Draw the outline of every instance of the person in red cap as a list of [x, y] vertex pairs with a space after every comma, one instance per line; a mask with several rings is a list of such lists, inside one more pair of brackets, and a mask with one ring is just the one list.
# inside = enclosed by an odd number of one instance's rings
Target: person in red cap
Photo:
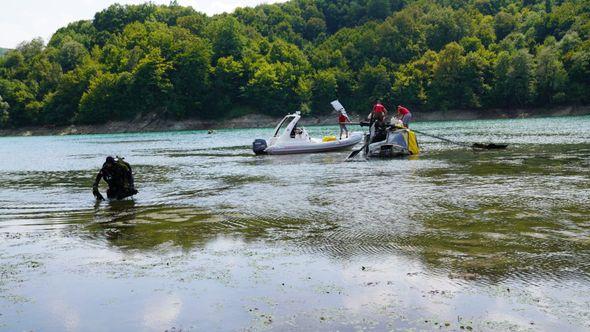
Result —
[[410, 122], [412, 118], [412, 114], [411, 113], [408, 109], [401, 105], [398, 105], [397, 108], [397, 118], [399, 118], [402, 122], [405, 128], [408, 128]]
[[377, 100], [373, 108], [371, 115], [370, 115], [373, 120], [377, 120], [378, 121], [383, 122], [385, 118], [387, 115], [387, 110], [382, 104], [380, 100]]

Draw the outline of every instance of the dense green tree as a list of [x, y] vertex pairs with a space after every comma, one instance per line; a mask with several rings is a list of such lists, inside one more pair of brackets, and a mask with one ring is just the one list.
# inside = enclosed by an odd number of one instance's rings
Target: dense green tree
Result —
[[391, 81], [390, 75], [385, 66], [381, 64], [375, 66], [371, 66], [367, 64], [360, 70], [358, 80], [357, 95], [368, 102], [378, 99], [390, 99]]
[[489, 16], [483, 16], [479, 15], [475, 20], [476, 24], [474, 34], [481, 42], [484, 46], [489, 47], [496, 39], [495, 31], [493, 22], [494, 22], [493, 17]]
[[309, 101], [311, 88], [309, 81], [305, 78], [297, 75], [297, 69], [290, 63], [279, 62], [269, 63], [265, 60], [261, 60], [256, 64], [254, 73], [252, 77], [248, 82], [247, 93], [250, 98], [253, 106], [268, 114], [275, 115], [282, 115], [286, 112], [293, 112], [299, 110], [301, 106]]
[[5, 102], [10, 105], [8, 122], [7, 125], [21, 126], [33, 124], [37, 123], [38, 118], [41, 106], [39, 102], [35, 99], [36, 93], [36, 86], [29, 86], [18, 80], [12, 80], [0, 79], [0, 95], [3, 96]]
[[339, 96], [338, 89], [338, 82], [335, 69], [328, 70], [322, 70], [318, 72], [313, 76], [311, 90], [313, 96], [312, 103], [312, 109], [318, 113], [327, 112], [331, 111], [329, 103]]
[[536, 82], [537, 102], [542, 105], [548, 105], [555, 102], [559, 103], [565, 101], [565, 90], [568, 78], [562, 63], [560, 60], [556, 51], [553, 47], [543, 46], [538, 52], [536, 59]]
[[496, 105], [503, 107], [515, 108], [524, 107], [533, 101], [534, 94], [535, 74], [533, 57], [524, 48], [513, 53], [509, 53], [505, 51], [500, 53], [496, 61], [494, 69], [493, 99]]
[[247, 40], [242, 26], [238, 20], [230, 16], [225, 17], [221, 17], [211, 22], [207, 27], [207, 35], [210, 39], [213, 46], [214, 58], [215, 60], [221, 57], [233, 56], [236, 59], [241, 59], [246, 46]]
[[[237, 61], [231, 56], [218, 59], [217, 64], [213, 69], [213, 77], [211, 99], [212, 110], [223, 110], [226, 112], [241, 101], [247, 81], [245, 69], [242, 63]], [[207, 117], [215, 117], [215, 112], [208, 112]]]
[[496, 36], [498, 40], [502, 40], [515, 29], [517, 23], [515, 17], [511, 14], [503, 11], [495, 15], [494, 21], [494, 27]]
[[456, 43], [450, 43], [441, 51], [434, 69], [432, 82], [429, 91], [429, 98], [431, 103], [444, 110], [452, 108], [460, 108], [465, 106], [465, 92], [463, 88], [463, 71], [465, 67], [465, 59], [462, 47]]
[[552, 10], [549, 11], [547, 17], [545, 24], [546, 24], [547, 32], [557, 38], [561, 38], [572, 28], [576, 29], [585, 30], [581, 25], [585, 23], [587, 25], [590, 18], [590, 6], [587, 1], [565, 1], [559, 5], [551, 7]]
[[0, 96], [0, 127], [4, 127], [8, 124], [9, 118], [9, 114], [10, 105], [6, 102], [3, 99], [1, 95]]
[[82, 96], [87, 89], [92, 78], [98, 74], [98, 66], [93, 62], [88, 62], [83, 65], [77, 67], [73, 70], [63, 75], [55, 91], [47, 94], [43, 100], [43, 105], [42, 122], [49, 124], [68, 124], [72, 122], [77, 114], [79, 102]]
[[370, 18], [379, 19], [384, 19], [390, 14], [391, 8], [391, 4], [389, 0], [367, 0], [367, 13]]
[[[170, 2], [169, 6], [157, 6], [154, 14], [154, 18], [156, 21], [164, 23], [169, 26], [177, 25], [179, 19], [185, 17], [193, 17], [196, 15], [200, 15], [191, 7], [185, 7], [181, 6], [174, 0]], [[204, 14], [199, 14], [202, 16]]]
[[207, 93], [210, 87], [209, 76], [210, 71], [211, 51], [210, 45], [202, 39], [195, 38], [184, 43], [172, 61], [173, 67], [170, 75], [174, 90], [175, 102], [176, 106], [175, 110], [176, 116], [196, 115], [200, 113], [204, 107]]
[[89, 124], [104, 123], [110, 119], [125, 118], [130, 116], [131, 105], [129, 97], [129, 88], [131, 83], [132, 77], [131, 73], [125, 72], [118, 74], [114, 74], [108, 73], [102, 73], [94, 77], [90, 82], [89, 89], [81, 96], [79, 112], [76, 118], [78, 122]]
[[304, 37], [310, 40], [313, 40], [326, 35], [327, 29], [325, 21], [321, 18], [313, 17], [306, 21], [306, 27]]
[[395, 104], [402, 104], [414, 107], [428, 107], [428, 97], [427, 95], [438, 59], [438, 54], [432, 51], [427, 51], [421, 58], [410, 63], [402, 66], [395, 73], [394, 82], [392, 86], [392, 98]]
[[560, 40], [557, 46], [559, 47], [559, 51], [563, 54], [573, 51], [580, 47], [582, 44], [582, 40], [579, 35], [576, 31], [570, 31]]
[[512, 69], [511, 66], [511, 56], [507, 51], [503, 51], [498, 54], [494, 68], [494, 76], [493, 97], [497, 102], [497, 106], [505, 107], [509, 105], [512, 93], [510, 85], [509, 76]]
[[51, 56], [45, 52], [44, 54], [33, 59], [28, 66], [29, 70], [26, 81], [38, 83], [39, 88], [37, 92], [38, 99], [47, 94], [55, 90], [61, 81], [63, 74], [61, 64], [51, 61]]
[[64, 71], [69, 71], [73, 69], [78, 65], [82, 63], [89, 54], [85, 47], [80, 43], [74, 40], [64, 41], [61, 47], [57, 56], [58, 61]]
[[487, 97], [490, 90], [489, 82], [491, 79], [491, 66], [484, 52], [469, 52], [465, 57], [465, 63], [461, 73], [462, 79], [462, 85], [459, 89], [463, 91], [462, 95], [460, 107], [465, 108], [480, 108], [483, 104], [483, 100]]
[[152, 111], [157, 111], [161, 113], [166, 113], [168, 104], [169, 104], [173, 86], [170, 80], [170, 73], [173, 68], [172, 64], [163, 58], [160, 51], [156, 49], [147, 54], [138, 64], [134, 69], [132, 73], [132, 77], [129, 88], [129, 100], [133, 111], [125, 115], [132, 116], [136, 113], [142, 113]]
[[461, 11], [456, 11], [448, 7], [444, 8], [435, 7], [426, 18], [426, 39], [428, 47], [433, 50], [438, 51], [444, 47], [447, 44], [454, 41], [458, 41], [468, 33], [470, 18], [466, 16], [466, 13]]
[[570, 82], [567, 90], [571, 101], [579, 103], [586, 103], [590, 102], [590, 94], [589, 90], [590, 84], [590, 42], [587, 41], [574, 51], [570, 51], [566, 56], [566, 68]]
[[511, 69], [506, 80], [509, 85], [508, 94], [508, 99], [512, 106], [523, 107], [529, 104], [532, 100], [534, 89], [534, 67], [533, 58], [526, 49], [521, 49], [512, 57], [511, 64]]
[[309, 71], [310, 67], [309, 63], [306, 57], [302, 51], [294, 45], [279, 39], [273, 43], [269, 51], [268, 56], [268, 60], [275, 63], [278, 62], [286, 63], [290, 63], [293, 67], [296, 75], [304, 75]]
[[162, 117], [224, 118], [254, 112], [277, 115], [302, 109], [317, 114], [330, 111], [328, 102], [338, 97], [349, 110], [365, 113], [375, 98], [383, 98], [388, 105], [404, 104], [421, 111], [460, 108], [530, 107], [590, 103], [590, 5], [588, 1], [570, 0], [548, 1], [526, 0], [292, 0], [284, 3], [261, 5], [211, 17], [172, 1], [167, 7], [149, 3], [138, 5], [113, 5], [95, 15], [94, 19], [74, 22], [56, 31], [46, 46], [40, 38], [22, 43], [13, 50], [3, 51], [0, 57], [0, 91], [3, 101], [0, 119], [2, 126], [59, 125], [74, 123], [93, 123], [132, 118], [149, 112]]
[[91, 21], [78, 21], [68, 24], [66, 27], [58, 29], [53, 35], [48, 43], [47, 47], [61, 48], [64, 43], [68, 41], [75, 41], [83, 45], [88, 50], [90, 50], [96, 41], [95, 39], [97, 32]]
[[420, 106], [424, 105], [427, 99], [425, 87], [421, 78], [422, 72], [411, 63], [400, 67], [398, 71], [395, 72], [394, 77], [394, 81], [391, 90], [391, 97], [395, 104], [404, 104], [411, 107]]
[[465, 37], [460, 40], [459, 43], [463, 49], [467, 52], [476, 52], [481, 50], [485, 48], [484, 47], [480, 39], [476, 37]]
[[18, 51], [22, 54], [27, 62], [34, 58], [38, 56], [43, 52], [44, 48], [44, 41], [40, 38], [36, 38], [28, 42], [23, 42], [18, 45], [16, 49]]
[[95, 14], [93, 22], [94, 27], [99, 31], [104, 31], [112, 33], [120, 32], [129, 24], [133, 22], [143, 22], [155, 20], [155, 15], [158, 7], [152, 3], [144, 3], [146, 4], [134, 5], [127, 5], [113, 4], [106, 9]]
[[184, 28], [188, 30], [193, 34], [197, 35], [201, 37], [205, 37], [205, 29], [207, 22], [207, 18], [204, 14], [196, 13], [191, 15], [180, 17], [177, 20], [178, 26]]
[[[425, 43], [424, 28], [417, 23], [416, 17], [418, 14], [414, 9], [397, 13], [389, 18], [382, 24], [377, 27], [375, 32], [377, 37], [375, 44], [380, 56], [390, 59], [394, 62], [399, 63], [404, 63], [419, 55], [425, 48]], [[364, 48], [360, 49], [366, 52], [370, 52], [370, 49]], [[370, 32], [365, 35], [369, 36], [373, 33]]]
[[2, 66], [1, 77], [21, 80], [25, 80], [28, 75], [25, 57], [23, 55], [19, 50], [10, 50], [0, 59]]

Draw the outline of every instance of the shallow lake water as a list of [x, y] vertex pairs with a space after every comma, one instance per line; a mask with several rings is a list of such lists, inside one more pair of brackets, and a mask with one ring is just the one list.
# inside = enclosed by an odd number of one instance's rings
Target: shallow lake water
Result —
[[[509, 150], [477, 152], [418, 135], [423, 154], [409, 159], [344, 162], [348, 152], [283, 156], [254, 156], [249, 147], [254, 138], [267, 138], [273, 129], [221, 130], [210, 136], [205, 131], [50, 137], [0, 137], [0, 330], [95, 331], [330, 330], [557, 330], [590, 330], [590, 117], [415, 123], [415, 129], [465, 142], [510, 142]], [[90, 191], [93, 180], [106, 155], [123, 155], [134, 168], [139, 194], [132, 200], [96, 203]], [[313, 136], [337, 133], [337, 127], [310, 127]]]

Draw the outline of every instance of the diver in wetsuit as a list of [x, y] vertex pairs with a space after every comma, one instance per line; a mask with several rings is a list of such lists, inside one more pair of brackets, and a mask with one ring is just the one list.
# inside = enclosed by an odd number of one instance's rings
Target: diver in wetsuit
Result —
[[107, 183], [109, 187], [107, 191], [107, 197], [110, 199], [115, 199], [120, 200], [127, 197], [132, 196], [138, 193], [134, 186], [134, 182], [132, 170], [130, 164], [126, 162], [121, 158], [117, 158], [117, 160], [109, 155], [98, 174], [93, 185], [93, 195], [100, 200], [105, 200], [98, 190], [98, 186], [101, 179], [104, 179]]

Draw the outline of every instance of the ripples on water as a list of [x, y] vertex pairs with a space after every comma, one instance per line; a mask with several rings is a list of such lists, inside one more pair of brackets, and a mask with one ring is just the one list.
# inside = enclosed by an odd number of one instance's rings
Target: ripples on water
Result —
[[[173, 233], [179, 226], [174, 220], [181, 220], [184, 228], [193, 228], [204, 237], [215, 237], [220, 231], [241, 232], [252, 227], [260, 230], [271, 228], [274, 232], [261, 232], [261, 238], [283, 235], [291, 239], [300, 250], [338, 255], [373, 254], [399, 249], [411, 255], [422, 255], [432, 263], [469, 255], [470, 259], [455, 262], [462, 268], [481, 270], [477, 265], [480, 260], [495, 266], [489, 255], [503, 255], [501, 265], [517, 270], [548, 263], [533, 256], [540, 251], [560, 252], [565, 242], [578, 252], [588, 245], [588, 161], [590, 157], [588, 119], [552, 119], [426, 123], [416, 125], [417, 129], [467, 142], [488, 141], [511, 143], [508, 151], [474, 152], [420, 136], [424, 153], [416, 159], [344, 163], [345, 153], [281, 156], [253, 156], [248, 145], [253, 138], [268, 135], [269, 130], [221, 131], [214, 135], [197, 132], [56, 137], [4, 138], [3, 155], [19, 157], [1, 164], [1, 227], [17, 227], [25, 225], [90, 224], [119, 220], [134, 225], [160, 223], [153, 232], [160, 232], [162, 227]], [[134, 166], [140, 192], [131, 207], [115, 202], [95, 206], [89, 191], [93, 177], [104, 156], [109, 154], [125, 156]], [[557, 273], [563, 264], [575, 267], [588, 276], [587, 256], [557, 257], [553, 271], [533, 269], [534, 273]], [[317, 135], [332, 132], [333, 128], [314, 127], [311, 132]], [[144, 229], [140, 234], [148, 238], [152, 233]], [[119, 222], [108, 227], [120, 227]]]
[[[186, 132], [53, 137], [0, 138], [0, 153], [5, 156], [0, 163], [0, 232], [12, 235], [57, 230], [62, 238], [73, 238], [123, 251], [150, 251], [169, 246], [190, 250], [206, 247], [221, 236], [238, 237], [244, 241], [289, 248], [293, 252], [346, 262], [359, 257], [371, 257], [375, 260], [401, 257], [422, 263], [432, 276], [477, 275], [480, 283], [493, 285], [500, 280], [528, 284], [542, 284], [550, 281], [573, 280], [587, 289], [590, 278], [590, 177], [590, 117], [574, 118], [422, 123], [414, 125], [417, 129], [463, 142], [510, 142], [508, 151], [475, 152], [419, 135], [423, 152], [418, 158], [348, 163], [343, 162], [348, 152], [308, 155], [276, 156], [254, 156], [250, 150], [251, 140], [270, 135], [270, 129], [222, 130], [211, 136], [203, 132]], [[106, 155], [122, 155], [133, 165], [140, 194], [133, 200], [95, 204], [90, 189], [94, 176]], [[337, 132], [334, 127], [311, 127], [311, 134], [318, 135]]]

